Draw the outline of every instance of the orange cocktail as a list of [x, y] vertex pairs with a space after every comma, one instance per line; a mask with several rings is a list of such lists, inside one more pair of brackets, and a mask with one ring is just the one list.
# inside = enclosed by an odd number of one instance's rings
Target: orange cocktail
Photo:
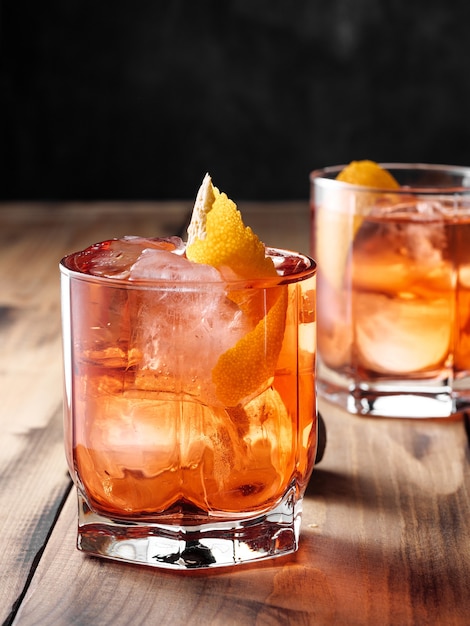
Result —
[[[102, 242], [62, 260], [66, 401], [66, 446], [70, 470], [77, 486], [80, 512], [78, 545], [81, 549], [105, 556], [155, 565], [187, 568], [234, 564], [291, 552], [297, 547], [303, 493], [312, 470], [316, 444], [314, 369], [315, 343], [315, 265], [306, 255], [266, 248], [242, 225], [239, 235], [230, 235], [237, 243], [233, 250], [243, 250], [245, 235], [256, 244], [258, 261], [251, 260], [252, 276], [246, 260], [223, 258], [218, 267], [198, 260], [213, 248], [212, 236], [217, 229], [209, 224], [205, 238], [199, 239], [200, 227], [188, 246], [177, 238], [161, 239], [126, 238]], [[221, 208], [225, 220], [230, 211]]]
[[355, 413], [409, 417], [447, 417], [467, 405], [470, 398], [470, 169], [439, 166], [388, 165], [383, 168], [369, 162], [355, 162], [346, 168], [332, 168], [312, 174], [313, 250], [318, 266], [318, 344], [320, 360], [319, 385], [322, 394]]

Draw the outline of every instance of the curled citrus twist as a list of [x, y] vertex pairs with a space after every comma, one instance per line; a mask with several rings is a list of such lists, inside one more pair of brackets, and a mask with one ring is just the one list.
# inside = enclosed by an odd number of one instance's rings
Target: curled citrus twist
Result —
[[[254, 327], [231, 348], [221, 355], [212, 372], [212, 378], [218, 398], [225, 406], [234, 407], [261, 388], [273, 375], [283, 340], [287, 300], [286, 287], [267, 288], [268, 293], [265, 299], [262, 288], [258, 290], [258, 297], [248, 297], [245, 288], [228, 293], [228, 297], [238, 304], [243, 314], [249, 316]], [[229, 270], [231, 276], [248, 280], [276, 277], [277, 273], [271, 258], [266, 257], [264, 245], [250, 227], [245, 226], [235, 203], [213, 186], [210, 177], [206, 175], [197, 196], [192, 218], [188, 230], [187, 256], [191, 261], [212, 265], [223, 273]]]
[[186, 252], [188, 258], [195, 262], [211, 265], [219, 269], [228, 268], [241, 278], [259, 278], [277, 275], [272, 260], [265, 256], [265, 246], [253, 232], [251, 228], [244, 225], [241, 215], [234, 202], [212, 185], [210, 178], [207, 174], [197, 198], [203, 199], [201, 206], [196, 199], [195, 211], [188, 229], [188, 240]]
[[362, 160], [360, 161], [353, 161], [342, 170], [337, 176], [337, 180], [346, 183], [374, 188], [391, 190], [399, 188], [399, 184], [391, 174], [375, 162], [370, 160]]

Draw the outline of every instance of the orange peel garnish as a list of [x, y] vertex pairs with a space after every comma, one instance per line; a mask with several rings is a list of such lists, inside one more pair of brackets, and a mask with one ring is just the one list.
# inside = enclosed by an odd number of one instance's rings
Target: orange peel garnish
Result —
[[[212, 372], [212, 378], [218, 399], [227, 407], [235, 407], [250, 397], [272, 379], [283, 341], [287, 303], [287, 287], [275, 285], [264, 290], [260, 287], [254, 298], [246, 298], [246, 290], [238, 288], [228, 293], [228, 297], [238, 304], [242, 313], [251, 321], [252, 329], [233, 346], [221, 355]], [[223, 273], [227, 268], [232, 276], [250, 281], [278, 276], [272, 259], [266, 256], [265, 246], [250, 227], [245, 226], [235, 203], [213, 186], [210, 177], [206, 175], [197, 196], [192, 218], [188, 228], [187, 257], [194, 262], [212, 265]]]
[[210, 177], [206, 175], [196, 200], [195, 209], [188, 230], [188, 240], [186, 250], [187, 258], [194, 262], [207, 264], [220, 269], [226, 267], [230, 268], [236, 275], [242, 278], [256, 278], [276, 276], [276, 272], [272, 260], [265, 255], [265, 247], [251, 228], [245, 226], [235, 203], [213, 186]]
[[362, 160], [360, 161], [353, 161], [343, 168], [336, 178], [339, 181], [351, 184], [389, 190], [398, 189], [399, 185], [391, 173], [372, 160]]

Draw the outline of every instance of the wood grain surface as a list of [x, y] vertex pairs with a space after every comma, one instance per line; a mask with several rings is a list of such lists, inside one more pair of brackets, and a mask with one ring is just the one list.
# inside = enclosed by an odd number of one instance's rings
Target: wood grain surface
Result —
[[[267, 626], [324, 624], [411, 625], [466, 625], [470, 623], [470, 457], [464, 417], [451, 420], [388, 420], [354, 417], [320, 400], [320, 409], [327, 425], [328, 440], [324, 458], [314, 471], [305, 497], [300, 549], [295, 555], [252, 565], [205, 572], [177, 573], [86, 557], [76, 550], [76, 500], [66, 469], [62, 443], [61, 410], [62, 400], [58, 261], [64, 254], [105, 238], [127, 234], [164, 236], [181, 232], [192, 202], [151, 204], [4, 205], [0, 207], [0, 483], [0, 623], [7, 625], [189, 625], [206, 624]], [[268, 244], [308, 251], [308, 208], [300, 202], [243, 206], [244, 218]]]

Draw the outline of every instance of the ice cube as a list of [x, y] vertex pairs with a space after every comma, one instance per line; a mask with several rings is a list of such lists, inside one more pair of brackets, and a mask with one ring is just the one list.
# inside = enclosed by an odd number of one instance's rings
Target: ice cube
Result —
[[364, 293], [356, 295], [355, 306], [356, 336], [358, 356], [363, 367], [380, 373], [401, 375], [428, 370], [442, 366], [447, 356], [451, 339], [451, 328], [448, 322], [452, 315], [452, 304], [450, 299], [441, 298], [431, 301], [415, 298], [411, 299], [391, 298], [385, 295]]
[[[421, 263], [432, 264], [439, 263], [446, 249], [445, 216], [448, 212], [448, 208], [443, 202], [417, 199], [417, 200], [394, 205], [381, 210], [372, 212], [372, 216], [383, 214], [388, 217], [382, 224], [377, 241], [380, 247], [385, 246]], [[382, 241], [380, 235], [385, 233], [386, 241]]]
[[135, 281], [153, 280], [153, 286], [129, 292], [132, 319], [137, 321], [132, 342], [133, 351], [141, 355], [138, 365], [137, 383], [140, 387], [164, 392], [188, 395], [198, 400], [212, 404], [217, 403], [212, 382], [212, 370], [221, 354], [236, 344], [238, 340], [253, 328], [253, 323], [227, 294], [227, 286], [216, 269], [210, 266], [194, 263], [185, 258], [168, 251], [145, 249], [130, 270], [130, 280]]
[[146, 248], [141, 253], [130, 268], [129, 275], [129, 280], [152, 280], [177, 283], [191, 283], [200, 285], [213, 282], [220, 283], [222, 279], [220, 274], [215, 267], [207, 265], [194, 263], [174, 252], [162, 249]]
[[183, 254], [185, 245], [179, 237], [159, 238], [146, 238], [134, 236], [126, 236], [119, 239], [114, 239], [94, 244], [76, 256], [75, 261], [78, 270], [94, 275], [112, 278], [125, 279], [129, 278], [129, 270], [145, 249], [172, 251], [176, 254]]

